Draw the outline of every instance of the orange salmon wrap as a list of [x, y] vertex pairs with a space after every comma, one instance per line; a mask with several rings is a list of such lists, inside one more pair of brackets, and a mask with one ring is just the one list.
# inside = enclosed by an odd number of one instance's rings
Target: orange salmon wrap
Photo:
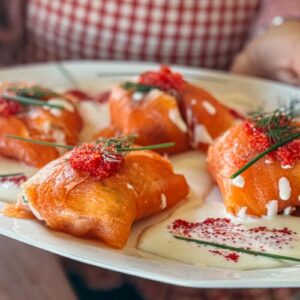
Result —
[[198, 86], [193, 85], [186, 82], [184, 88], [180, 93], [183, 103], [182, 102], [183, 107], [184, 117], [188, 125], [190, 134], [190, 140], [194, 148], [206, 151], [209, 145], [213, 143], [214, 139], [222, 134], [234, 124], [234, 118], [229, 109], [222, 104], [209, 92]]
[[135, 221], [157, 213], [178, 203], [187, 196], [189, 189], [184, 176], [174, 174], [170, 163], [160, 155], [151, 151], [135, 151], [126, 155], [124, 163], [118, 172], [107, 178], [98, 181], [93, 177], [85, 173], [73, 169], [68, 161], [69, 153], [62, 157], [50, 163], [42, 169], [33, 177], [23, 184], [23, 189], [19, 200], [18, 209], [31, 210], [34, 215], [52, 229], [68, 233], [80, 237], [93, 238], [101, 241], [115, 248], [122, 248], [126, 244], [132, 225]]
[[231, 128], [222, 136], [209, 148], [207, 161], [210, 173], [216, 181], [221, 191], [227, 211], [235, 215], [242, 215], [246, 214], [259, 217], [265, 215], [271, 216], [286, 210], [289, 214], [294, 206], [299, 206], [300, 187], [299, 182], [300, 163], [298, 161], [293, 168], [283, 168], [278, 160], [270, 163], [264, 158], [259, 160], [236, 178], [232, 180], [230, 176], [240, 169], [247, 161], [249, 161], [259, 154], [251, 145], [249, 136], [245, 131], [242, 124], [238, 124]]
[[51, 109], [48, 107], [41, 107], [29, 105], [23, 106], [19, 113], [6, 116], [0, 114], [0, 155], [21, 161], [31, 166], [39, 168], [43, 166], [60, 155], [59, 151], [56, 148], [29, 143], [18, 140], [7, 138], [5, 135], [9, 134], [16, 135], [21, 137], [72, 145], [77, 143], [79, 133], [82, 127], [82, 120], [77, 110], [73, 104], [65, 99], [55, 97], [52, 95], [48, 97], [43, 97], [42, 101], [53, 103], [58, 105], [63, 104], [64, 109]]
[[216, 137], [220, 135], [235, 122], [230, 110], [215, 99], [210, 93], [199, 87], [191, 84], [183, 80], [181, 74], [172, 72], [168, 67], [161, 67], [161, 71], [142, 73], [138, 83], [128, 83], [134, 86], [136, 84], [141, 85], [152, 86], [152, 90], [145, 92], [134, 91], [136, 89], [124, 88], [124, 83], [113, 88], [109, 98], [109, 103], [111, 119], [111, 127], [100, 132], [98, 136], [109, 136], [110, 132], [114, 135], [120, 132], [122, 134], [137, 134], [137, 143], [144, 146], [154, 144], [169, 142], [176, 142], [175, 146], [159, 152], [166, 152], [171, 154], [183, 152], [194, 148], [202, 150], [206, 150]]
[[171, 142], [175, 142], [175, 146], [167, 149], [169, 153], [176, 153], [185, 151], [190, 149], [188, 132], [188, 128], [181, 116], [176, 99], [172, 96], [164, 92], [157, 89], [151, 91], [145, 95], [143, 101], [133, 101], [133, 91], [124, 90], [121, 86], [115, 86], [112, 90], [109, 100], [111, 119], [112, 126], [119, 130], [124, 134], [137, 134], [136, 144], [147, 145]]

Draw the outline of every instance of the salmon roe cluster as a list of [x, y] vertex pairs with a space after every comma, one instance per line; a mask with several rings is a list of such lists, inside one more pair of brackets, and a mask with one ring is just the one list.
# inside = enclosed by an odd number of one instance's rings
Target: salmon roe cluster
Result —
[[93, 176], [98, 180], [104, 179], [116, 173], [121, 167], [124, 161], [124, 158], [122, 154], [116, 153], [115, 149], [112, 146], [111, 148], [103, 147], [103, 144], [99, 143], [100, 144], [84, 144], [81, 146], [73, 149], [70, 157], [69, 162], [73, 169], [80, 171], [86, 172]]
[[[266, 155], [266, 159], [271, 162], [274, 161], [280, 161], [282, 166], [293, 166], [300, 158], [300, 140], [296, 139], [282, 146], [277, 149]], [[250, 121], [246, 121], [244, 124], [244, 129], [250, 137], [250, 143], [251, 147], [259, 152], [262, 152], [269, 148], [273, 143], [264, 131], [260, 128], [255, 127], [254, 123]]]
[[160, 70], [158, 71], [149, 71], [144, 73], [140, 75], [139, 79], [139, 83], [146, 85], [154, 86], [166, 91], [173, 90], [179, 91], [183, 89], [185, 84], [182, 75], [179, 73], [172, 72], [172, 70], [167, 66], [161, 66]]
[[22, 110], [22, 106], [20, 103], [13, 101], [0, 98], [0, 116], [8, 117], [20, 113]]

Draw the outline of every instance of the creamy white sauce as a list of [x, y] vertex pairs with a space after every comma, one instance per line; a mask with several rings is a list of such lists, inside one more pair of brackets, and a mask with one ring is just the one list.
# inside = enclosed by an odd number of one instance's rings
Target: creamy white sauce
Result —
[[[30, 167], [15, 160], [10, 159], [2, 157], [0, 157], [0, 174], [23, 173], [29, 178], [30, 177], [35, 174], [38, 170], [34, 168]], [[0, 201], [11, 202], [16, 202], [18, 195], [21, 190], [19, 186], [19, 185], [13, 183], [8, 181], [9, 182], [5, 182], [1, 183], [0, 181]]]
[[242, 188], [245, 186], [245, 180], [243, 176], [241, 175], [240, 175], [235, 178], [231, 180], [232, 184], [237, 187]]
[[178, 109], [179, 108], [172, 108], [171, 110], [170, 108], [168, 115], [169, 115], [169, 119], [183, 132], [187, 132], [188, 130], [188, 128], [186, 124], [182, 118]]
[[264, 163], [265, 162], [267, 164], [272, 164], [274, 161], [273, 160], [265, 159]]
[[84, 126], [80, 133], [79, 141], [80, 143], [84, 142], [93, 141], [96, 134], [102, 129], [108, 126], [110, 122], [110, 117], [109, 108], [107, 104], [101, 104], [91, 101], [81, 101], [78, 106], [78, 110], [80, 115], [83, 120]]
[[238, 211], [237, 216], [238, 218], [244, 220], [247, 218], [247, 207], [243, 207]]
[[134, 188], [132, 184], [128, 183], [126, 184], [128, 185], [126, 185], [128, 189], [134, 190]]
[[200, 143], [211, 144], [213, 143], [213, 139], [212, 138], [207, 130], [207, 129], [204, 125], [200, 124], [197, 124], [194, 129], [194, 143], [195, 147]]
[[196, 99], [192, 99], [191, 101], [191, 105], [196, 105], [197, 104], [197, 100]]
[[132, 95], [132, 100], [138, 102], [142, 100], [145, 96], [146, 95], [142, 92], [134, 92]]
[[279, 180], [278, 185], [279, 192], [279, 196], [281, 200], [288, 200], [291, 196], [291, 188], [289, 180], [285, 177], [281, 177]]
[[281, 165], [281, 168], [284, 169], [290, 169], [294, 167], [294, 165]]
[[288, 207], [286, 207], [283, 212], [284, 215], [287, 216], [291, 214], [295, 209], [294, 207], [290, 206]]
[[215, 115], [216, 113], [216, 109], [211, 103], [207, 101], [203, 101], [202, 104], [202, 105], [210, 115]]
[[201, 222], [208, 218], [230, 218], [234, 224], [240, 224], [247, 230], [261, 226], [279, 229], [286, 227], [297, 233], [297, 239], [293, 242], [292, 247], [284, 247], [281, 249], [275, 249], [270, 245], [261, 240], [256, 241], [253, 247], [259, 251], [260, 247], [265, 247], [266, 251], [279, 254], [300, 257], [300, 235], [299, 218], [290, 216], [277, 215], [278, 209], [278, 200], [270, 200], [267, 206], [268, 210], [268, 218], [250, 218], [246, 217], [247, 207], [240, 208], [239, 217], [233, 217], [227, 214], [218, 188], [214, 188], [207, 194], [212, 184], [211, 180], [207, 173], [205, 165], [205, 157], [199, 153], [193, 152], [184, 154], [178, 155], [171, 158], [175, 171], [185, 175], [190, 186], [191, 191], [187, 201], [159, 223], [150, 226], [140, 235], [137, 247], [141, 250], [148, 253], [175, 260], [196, 265], [242, 270], [266, 268], [280, 267], [289, 265], [288, 262], [262, 257], [243, 254], [239, 254], [239, 258], [238, 262], [228, 261], [221, 256], [210, 252], [209, 250], [216, 250], [216, 248], [202, 246], [192, 243], [175, 239], [171, 234], [167, 227], [176, 219], [182, 219], [192, 222]]
[[161, 194], [161, 207], [160, 205], [161, 210], [165, 209], [167, 206], [167, 199], [165, 194]]
[[278, 201], [276, 200], [272, 200], [268, 202], [266, 206], [267, 210], [267, 217], [273, 217], [277, 215], [278, 211]]

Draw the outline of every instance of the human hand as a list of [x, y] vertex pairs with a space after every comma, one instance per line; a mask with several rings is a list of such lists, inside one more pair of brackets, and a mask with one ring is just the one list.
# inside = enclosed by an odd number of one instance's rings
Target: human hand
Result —
[[236, 57], [231, 68], [232, 72], [267, 78], [277, 80], [291, 84], [300, 85], [300, 21], [287, 21], [280, 25], [271, 27], [262, 35], [255, 37]]

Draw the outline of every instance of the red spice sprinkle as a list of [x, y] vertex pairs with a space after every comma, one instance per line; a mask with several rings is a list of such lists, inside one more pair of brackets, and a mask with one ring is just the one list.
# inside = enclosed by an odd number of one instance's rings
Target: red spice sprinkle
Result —
[[227, 261], [238, 262], [240, 257], [240, 255], [234, 252], [227, 253], [226, 251], [214, 250], [209, 250], [209, 252], [210, 252], [217, 255], [223, 256]]
[[[173, 235], [196, 239], [215, 243], [238, 246], [245, 249], [254, 250], [256, 250], [258, 246], [262, 252], [270, 248], [277, 249], [281, 249], [284, 247], [292, 247], [291, 243], [296, 240], [296, 233], [286, 227], [277, 229], [278, 228], [269, 228], [265, 226], [261, 226], [250, 228], [245, 227], [239, 223], [233, 223], [229, 218], [208, 218], [200, 222], [189, 222], [185, 220], [178, 219], [168, 226], [169, 232]], [[222, 255], [226, 260], [236, 262], [238, 261], [239, 255], [235, 252], [224, 250], [214, 249], [209, 251], [215, 254]], [[252, 247], [257, 244], [256, 249]]]
[[28, 178], [24, 175], [20, 175], [18, 176], [9, 176], [0, 178], [0, 182], [2, 183], [6, 182], [10, 182], [16, 185], [20, 185], [26, 181], [27, 179]]
[[22, 105], [19, 103], [15, 101], [7, 100], [0, 97], [0, 116], [8, 117], [20, 113], [22, 110]]
[[73, 149], [70, 157], [69, 162], [73, 169], [86, 172], [95, 177], [99, 180], [109, 177], [118, 171], [121, 167], [124, 161], [123, 155], [118, 153], [114, 153], [114, 149], [110, 149], [111, 151], [106, 147], [104, 152], [103, 146], [100, 142], [99, 144], [84, 144], [81, 146]]
[[155, 86], [163, 90], [169, 91], [172, 90], [181, 91], [184, 87], [184, 80], [181, 74], [179, 73], [172, 72], [172, 70], [167, 66], [162, 65], [164, 66], [161, 66], [159, 71], [149, 71], [144, 73], [140, 75], [139, 79], [139, 83], [146, 85]]
[[[270, 161], [280, 161], [282, 166], [293, 166], [300, 158], [300, 140], [294, 140], [280, 147], [267, 155], [266, 159]], [[246, 133], [250, 136], [249, 142], [253, 149], [259, 152], [262, 152], [268, 149], [272, 144], [269, 138], [265, 133], [263, 129], [255, 127], [254, 123], [250, 121], [244, 121], [244, 129]]]

